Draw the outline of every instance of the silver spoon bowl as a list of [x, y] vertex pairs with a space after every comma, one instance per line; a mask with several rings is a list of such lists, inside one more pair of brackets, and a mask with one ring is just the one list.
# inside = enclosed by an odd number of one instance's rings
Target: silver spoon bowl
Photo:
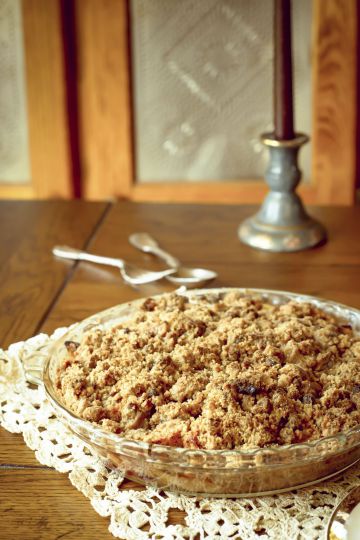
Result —
[[217, 274], [213, 271], [201, 268], [195, 268], [179, 267], [174, 274], [170, 274], [166, 276], [167, 280], [178, 286], [184, 286], [187, 288], [195, 288], [200, 287], [204, 285], [217, 277]]
[[192, 268], [182, 266], [179, 260], [169, 253], [161, 248], [156, 240], [147, 233], [135, 233], [129, 236], [129, 242], [135, 247], [143, 252], [152, 254], [163, 260], [169, 266], [174, 269], [174, 272], [166, 276], [165, 276], [167, 280], [178, 286], [184, 286], [187, 288], [193, 288], [200, 287], [217, 277], [217, 273], [211, 270], [200, 268]]
[[358, 525], [360, 518], [360, 510], [357, 506], [360, 502], [360, 485], [351, 490], [347, 495], [334, 510], [330, 519], [327, 530], [327, 540], [356, 540], [360, 538], [360, 528]]
[[150, 271], [131, 264], [119, 258], [115, 258], [100, 256], [92, 254], [66, 246], [55, 246], [52, 251], [55, 256], [71, 260], [79, 260], [91, 262], [98, 264], [113, 266], [118, 268], [124, 281], [128, 284], [133, 285], [141, 285], [157, 281], [175, 272], [174, 268], [170, 268], [162, 271]]

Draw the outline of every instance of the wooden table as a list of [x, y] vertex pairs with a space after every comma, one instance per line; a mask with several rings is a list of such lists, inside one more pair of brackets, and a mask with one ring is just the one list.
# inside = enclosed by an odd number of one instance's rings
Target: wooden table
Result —
[[[171, 290], [171, 286], [163, 282], [134, 290], [123, 283], [116, 269], [96, 267], [88, 263], [74, 264], [52, 258], [51, 247], [56, 244], [67, 244], [109, 256], [121, 256], [131, 261], [154, 268], [156, 264], [150, 257], [137, 252], [128, 244], [127, 237], [133, 231], [148, 231], [187, 265], [210, 267], [220, 274], [214, 285], [272, 288], [309, 293], [360, 307], [360, 208], [316, 208], [311, 213], [324, 223], [329, 233], [329, 242], [321, 247], [296, 254], [274, 254], [253, 250], [237, 241], [237, 225], [254, 211], [252, 207], [136, 204], [132, 203], [94, 203], [77, 201], [65, 202], [0, 202], [0, 347], [5, 348], [11, 343], [25, 339], [41, 331], [52, 332], [55, 328], [73, 323], [109, 306], [139, 297]], [[0, 428], [0, 466], [1, 484], [0, 511], [2, 518], [0, 538], [25, 540], [65, 538], [71, 540], [97, 538], [105, 540], [112, 537], [108, 531], [108, 520], [97, 515], [86, 499], [71, 486], [67, 476], [39, 464], [20, 436], [11, 434]], [[170, 522], [181, 522], [181, 513], [175, 510], [170, 516]], [[141, 489], [130, 481], [125, 486]]]

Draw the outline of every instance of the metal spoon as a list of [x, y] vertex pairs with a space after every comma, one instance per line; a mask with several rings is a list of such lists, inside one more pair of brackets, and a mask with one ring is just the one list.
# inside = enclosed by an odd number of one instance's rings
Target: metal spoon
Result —
[[327, 540], [356, 540], [360, 538], [360, 507], [356, 506], [360, 503], [360, 485], [350, 491], [348, 494], [335, 509], [330, 519], [327, 530]]
[[166, 279], [178, 286], [184, 285], [188, 288], [192, 288], [201, 286], [217, 277], [217, 273], [208, 269], [183, 267], [178, 259], [177, 259], [161, 248], [156, 240], [147, 233], [135, 233], [129, 236], [129, 242], [138, 249], [146, 253], [150, 253], [162, 259], [171, 267], [177, 271], [166, 276]]
[[98, 264], [103, 264], [113, 266], [118, 268], [125, 282], [131, 285], [141, 285], [159, 280], [176, 271], [172, 268], [161, 271], [150, 271], [131, 264], [119, 258], [113, 258], [95, 255], [66, 246], [55, 246], [51, 252], [58, 257], [73, 260], [80, 260], [92, 262]]

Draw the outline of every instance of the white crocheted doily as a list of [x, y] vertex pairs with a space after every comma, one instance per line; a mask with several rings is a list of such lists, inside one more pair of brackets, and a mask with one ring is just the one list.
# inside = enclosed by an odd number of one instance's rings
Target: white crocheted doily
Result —
[[[39, 462], [69, 475], [71, 483], [86, 496], [99, 514], [110, 518], [109, 530], [116, 537], [128, 540], [155, 539], [177, 540], [184, 539], [239, 540], [258, 539], [265, 540], [269, 539], [310, 540], [325, 538], [325, 530], [332, 510], [351, 488], [360, 484], [360, 466], [355, 467], [336, 480], [289, 493], [252, 499], [205, 499], [160, 492], [152, 488], [145, 488], [141, 491], [120, 490], [119, 486], [123, 480], [121, 473], [108, 470], [101, 459], [92, 454], [76, 436], [66, 431], [53, 412], [42, 387], [34, 388], [25, 381], [24, 365], [35, 362], [42, 362], [53, 339], [58, 339], [67, 329], [58, 329], [52, 337], [42, 334], [23, 342], [12, 345], [6, 352], [0, 350], [0, 422], [3, 428], [15, 433], [22, 433], [26, 444], [33, 450]], [[185, 525], [168, 525], [168, 512], [172, 507], [185, 512]], [[145, 524], [149, 530], [144, 532]]]

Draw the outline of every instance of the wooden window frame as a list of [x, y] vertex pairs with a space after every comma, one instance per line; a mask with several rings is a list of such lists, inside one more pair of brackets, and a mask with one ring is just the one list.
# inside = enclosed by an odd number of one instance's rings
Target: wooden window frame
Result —
[[54, 197], [71, 198], [73, 194], [72, 166], [70, 156], [68, 117], [66, 103], [66, 81], [64, 73], [64, 56], [61, 11], [61, 2], [57, 0], [21, 0], [22, 13], [25, 69], [30, 171], [30, 183], [0, 183], [0, 197], [21, 199], [36, 198], [42, 199]]
[[[136, 201], [246, 203], [259, 203], [268, 190], [262, 179], [250, 179], [192, 182], [155, 182], [137, 183], [135, 170], [130, 59], [131, 55], [130, 33], [129, 0], [70, 0], [74, 6], [77, 72], [76, 76], [78, 121], [76, 134], [83, 196], [88, 199], [124, 198]], [[311, 182], [300, 186], [299, 191], [307, 203], [349, 205], [354, 203], [356, 178], [357, 80], [357, 0], [313, 0], [313, 128], [312, 137], [313, 153]], [[64, 49], [61, 13], [62, 0], [22, 0], [25, 52], [31, 172], [31, 184], [0, 184], [0, 197], [25, 198], [72, 197], [74, 193], [73, 157], [71, 153], [69, 112], [66, 105], [67, 91], [64, 62]]]
[[[82, 84], [80, 95], [83, 111], [81, 120], [83, 128], [82, 148], [88, 174], [84, 180], [84, 192], [87, 198], [94, 199], [113, 196], [139, 201], [246, 203], [257, 203], [262, 200], [267, 189], [263, 181], [258, 179], [214, 182], [156, 182], [136, 183], [135, 178], [131, 109], [129, 21], [128, 7], [125, 1], [78, 0], [78, 21], [82, 20], [82, 15], [86, 14], [86, 21], [81, 23], [87, 26], [81, 37], [83, 53], [81, 58], [83, 70], [93, 73]], [[312, 136], [313, 154], [311, 182], [300, 186], [299, 190], [307, 203], [349, 205], [354, 202], [356, 171], [356, 126], [357, 104], [356, 97], [357, 23], [357, 0], [315, 0], [313, 7], [313, 131]], [[100, 21], [96, 31], [103, 46], [98, 47], [90, 31], [91, 19]], [[105, 101], [109, 121], [104, 121], [101, 96]], [[85, 136], [100, 124], [97, 137]], [[112, 72], [106, 71], [106, 64], [113, 66]], [[116, 121], [110, 121], [113, 113]]]

